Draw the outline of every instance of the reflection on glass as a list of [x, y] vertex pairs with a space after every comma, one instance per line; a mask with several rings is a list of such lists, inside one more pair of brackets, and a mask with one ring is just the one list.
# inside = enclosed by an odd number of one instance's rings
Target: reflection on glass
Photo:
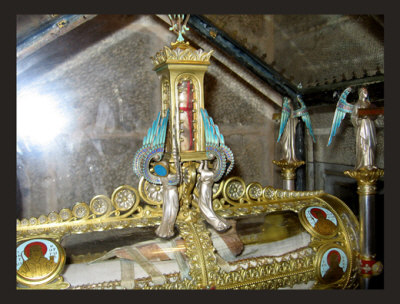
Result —
[[137, 251], [148, 261], [164, 261], [176, 259], [175, 253], [184, 253], [186, 249], [183, 238], [178, 237], [172, 240], [161, 240], [155, 237], [153, 227], [143, 227], [139, 228], [126, 228], [123, 230], [114, 230], [97, 232], [93, 232], [68, 236], [62, 241], [62, 245], [65, 249], [69, 263], [73, 264], [90, 262], [96, 260], [106, 260], [112, 258], [119, 258], [131, 260], [135, 260], [130, 254], [132, 250]]
[[66, 127], [68, 120], [65, 113], [62, 113], [58, 107], [57, 103], [51, 96], [38, 94], [37, 92], [31, 92], [27, 91], [18, 96], [17, 105], [17, 130], [18, 140], [22, 140], [27, 146], [45, 146], [51, 142]]
[[194, 88], [193, 84], [191, 80], [186, 80], [179, 82], [178, 87], [179, 116], [180, 126], [180, 131], [181, 151], [192, 151], [195, 149], [194, 144], [193, 110], [194, 94]]
[[286, 239], [299, 234], [304, 231], [297, 216], [294, 212], [277, 212], [263, 216], [257, 216], [241, 219], [237, 221], [237, 230], [240, 238], [244, 244], [270, 243]]

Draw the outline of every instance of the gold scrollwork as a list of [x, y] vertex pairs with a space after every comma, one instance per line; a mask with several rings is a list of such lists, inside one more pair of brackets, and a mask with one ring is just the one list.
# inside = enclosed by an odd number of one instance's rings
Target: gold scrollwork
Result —
[[241, 178], [237, 177], [230, 177], [225, 183], [222, 194], [223, 194], [224, 199], [228, 202], [233, 205], [237, 205], [241, 200], [244, 196], [246, 192], [246, 187], [245, 183]]
[[[162, 202], [153, 201], [153, 204], [145, 205], [143, 209], [139, 204], [140, 198], [146, 202], [150, 202], [148, 191], [144, 190], [145, 181], [140, 181], [139, 191], [129, 186], [121, 186], [115, 190], [110, 200], [104, 196], [95, 196], [88, 207], [85, 203], [77, 203], [74, 207], [74, 212], [67, 208], [62, 209], [59, 213], [53, 212], [46, 216], [42, 215], [37, 218], [17, 220], [17, 240], [25, 237], [50, 234], [62, 236], [68, 233], [80, 233], [90, 231], [98, 231], [112, 229], [119, 227], [137, 225], [141, 227], [155, 225], [159, 222], [162, 212], [161, 208]], [[221, 215], [227, 217], [262, 213], [290, 209], [297, 210], [302, 207], [320, 203], [314, 199], [324, 193], [321, 191], [289, 191], [265, 187], [262, 191], [262, 195], [257, 201], [250, 198], [259, 197], [260, 185], [256, 183], [246, 185], [240, 177], [234, 177], [215, 185], [213, 197], [214, 209]], [[193, 219], [197, 218], [188, 210], [182, 210], [178, 216], [181, 220], [186, 215]], [[198, 211], [194, 197], [192, 204], [194, 212]], [[250, 194], [250, 189], [257, 189], [257, 194]], [[106, 206], [111, 203], [113, 209], [109, 210]], [[235, 201], [229, 198], [237, 199]]]
[[80, 203], [76, 203], [73, 208], [72, 211], [73, 216], [79, 219], [84, 219], [88, 218], [90, 214], [90, 210], [89, 206], [86, 203], [82, 202], [78, 202]]
[[17, 290], [25, 290], [29, 289], [30, 290], [35, 289], [44, 290], [42, 289], [50, 290], [57, 290], [66, 289], [70, 287], [70, 283], [64, 281], [62, 277], [58, 277], [57, 279], [52, 282], [47, 284], [43, 284], [26, 287], [21, 287], [17, 286]]
[[[90, 211], [97, 216], [101, 216], [105, 217], [109, 215], [111, 213], [112, 207], [112, 203], [110, 199], [107, 196], [103, 195], [98, 195], [94, 197], [93, 197], [91, 201], [90, 202]], [[68, 210], [67, 208], [66, 211]]]
[[138, 189], [141, 198], [147, 203], [151, 205], [159, 206], [163, 204], [162, 197], [162, 192], [163, 186], [161, 185], [154, 185], [150, 183], [143, 177], [140, 178]]
[[263, 189], [261, 184], [259, 183], [257, 183], [253, 182], [255, 183], [250, 183], [246, 188], [246, 196], [255, 201], [259, 201], [262, 199]]
[[125, 217], [131, 214], [137, 207], [140, 201], [140, 196], [138, 191], [134, 188], [130, 186], [126, 185], [122, 186], [121, 186], [114, 190], [113, 195], [112, 193], [111, 199], [112, 203], [116, 210], [121, 211], [130, 211], [123, 215]]
[[[248, 266], [241, 266], [245, 261], [230, 264], [238, 269], [226, 273], [219, 267], [210, 235], [199, 213], [198, 207], [194, 203], [197, 196], [193, 195], [191, 205], [182, 205], [177, 218], [178, 229], [186, 244], [191, 280], [184, 280], [172, 275], [165, 285], [160, 286], [149, 283], [144, 279], [137, 280], [135, 288], [184, 289], [193, 289], [215, 287], [219, 289], [254, 289], [265, 288], [274, 289], [315, 280], [315, 266], [314, 258], [304, 256], [293, 262], [289, 260], [282, 264], [270, 266], [262, 258], [253, 260]], [[58, 240], [64, 235], [71, 233], [78, 233], [130, 227], [145, 227], [159, 225], [162, 215], [161, 205], [139, 205], [140, 198], [144, 199], [143, 182], [138, 190], [129, 186], [122, 186], [116, 189], [110, 199], [104, 196], [94, 196], [89, 206], [84, 203], [77, 203], [72, 210], [65, 208], [58, 213], [52, 212], [47, 216], [42, 215], [35, 218], [17, 220], [17, 241], [38, 237], [53, 237]], [[330, 209], [338, 221], [338, 233], [330, 239], [324, 240], [314, 233], [310, 247], [311, 252], [317, 252], [327, 243], [342, 247], [348, 258], [349, 272], [344, 281], [337, 281], [335, 286], [343, 287], [350, 286], [356, 278], [353, 259], [348, 228], [341, 222], [341, 216], [349, 211], [342, 202], [320, 191], [292, 191], [263, 187], [258, 183], [245, 184], [241, 178], [235, 176], [215, 185], [213, 200], [214, 208], [217, 213], [225, 217], [234, 217], [279, 211], [292, 211], [297, 213], [308, 206], [318, 206]], [[116, 288], [122, 288], [118, 282], [109, 285]], [[75, 288], [96, 288], [90, 285]], [[350, 216], [349, 221], [356, 221], [355, 216]], [[97, 288], [109, 286], [105, 283]], [[320, 281], [319, 288], [324, 285]], [[255, 265], [254, 261], [261, 262]]]
[[307, 198], [319, 196], [323, 194], [323, 191], [298, 191], [275, 189], [270, 186], [264, 188], [258, 183], [251, 183], [246, 186], [245, 182], [239, 177], [232, 177], [224, 181], [222, 192], [223, 199], [222, 197], [220, 200], [223, 206], [226, 203], [232, 206], [238, 206], [249, 205], [249, 207], [261, 203], [268, 203], [272, 201], [277, 201]]
[[[153, 209], [147, 205], [144, 209], [139, 206], [140, 198], [139, 192], [135, 188], [125, 185], [116, 189], [113, 193], [111, 199], [102, 195], [95, 196], [91, 201], [89, 205], [83, 202], [76, 203], [71, 209], [65, 208], [61, 209], [59, 213], [55, 212], [51, 212], [47, 216], [43, 215], [33, 221], [34, 218], [17, 220], [17, 241], [31, 237], [51, 235], [58, 240], [68, 233], [79, 233], [91, 231], [99, 231], [121, 227], [128, 226], [133, 219], [125, 219], [136, 211], [134, 225], [150, 225], [154, 223], [160, 215], [160, 211]], [[147, 224], [143, 221], [147, 220]]]

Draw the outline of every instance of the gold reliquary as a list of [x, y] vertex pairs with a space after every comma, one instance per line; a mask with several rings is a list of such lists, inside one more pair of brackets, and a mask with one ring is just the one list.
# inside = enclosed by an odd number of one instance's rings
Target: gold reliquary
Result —
[[[240, 177], [231, 177], [213, 186], [213, 210], [232, 225], [227, 231], [218, 232], [205, 221], [196, 205], [198, 191], [194, 191], [190, 209], [181, 208], [176, 221], [174, 238], [166, 239], [158, 238], [154, 232], [163, 217], [162, 202], [157, 201], [157, 190], [142, 188], [140, 192], [133, 187], [123, 186], [116, 189], [111, 198], [96, 195], [89, 204], [78, 203], [71, 209], [65, 209], [35, 218], [17, 220], [17, 278], [18, 288], [118, 289], [303, 289], [356, 288], [359, 269], [358, 260], [358, 221], [345, 203], [335, 197], [320, 191], [289, 191], [262, 186], [258, 183], [245, 184]], [[35, 264], [32, 250], [35, 246], [39, 250], [40, 265], [28, 267], [23, 264]]]
[[170, 117], [170, 127], [168, 130], [166, 144], [166, 153], [171, 152], [172, 146], [172, 139], [176, 133], [179, 153], [182, 161], [199, 160], [206, 159], [204, 125], [201, 114], [201, 109], [204, 109], [204, 84], [203, 86], [204, 75], [210, 63], [209, 59], [212, 55], [212, 51], [206, 53], [201, 50], [197, 50], [191, 46], [186, 42], [177, 42], [172, 44], [171, 48], [165, 46], [163, 50], [157, 53], [155, 57], [152, 57], [154, 69], [160, 78], [162, 94], [162, 117], [165, 117], [169, 109]]
[[[247, 184], [239, 177], [227, 177], [234, 164], [233, 152], [226, 146], [222, 133], [204, 108], [204, 92], [203, 81], [212, 53], [196, 49], [180, 38], [169, 47], [165, 47], [152, 58], [155, 72], [160, 76], [161, 110], [143, 140], [142, 148], [134, 152], [133, 171], [141, 178], [138, 187], [123, 185], [114, 190], [111, 197], [96, 194], [89, 203], [80, 202], [69, 208], [30, 218], [17, 220], [17, 289], [305, 289], [356, 288], [359, 270], [358, 259], [358, 221], [346, 204], [337, 198], [321, 191], [293, 191], [277, 189], [255, 182]], [[171, 17], [173, 28], [181, 35], [186, 28], [185, 17], [178, 15], [177, 21]]]

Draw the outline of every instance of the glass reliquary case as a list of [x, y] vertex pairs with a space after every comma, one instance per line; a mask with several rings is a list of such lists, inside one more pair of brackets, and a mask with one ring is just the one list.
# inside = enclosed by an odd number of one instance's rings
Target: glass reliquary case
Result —
[[141, 148], [133, 153], [133, 172], [141, 179], [137, 187], [123, 185], [114, 190], [111, 197], [95, 194], [89, 203], [78, 202], [71, 208], [64, 208], [45, 215], [17, 220], [17, 289], [306, 289], [351, 288], [357, 286], [358, 221], [346, 204], [337, 198], [322, 191], [294, 191], [278, 189], [255, 182], [246, 184], [242, 178], [228, 175], [234, 165], [234, 156], [219, 129], [205, 109], [203, 81], [212, 53], [196, 49], [181, 38], [187, 24], [180, 18], [172, 22], [172, 27], [179, 35], [178, 40], [156, 54], [153, 58], [154, 70], [160, 78], [161, 111], [154, 114], [154, 121], [144, 137]]

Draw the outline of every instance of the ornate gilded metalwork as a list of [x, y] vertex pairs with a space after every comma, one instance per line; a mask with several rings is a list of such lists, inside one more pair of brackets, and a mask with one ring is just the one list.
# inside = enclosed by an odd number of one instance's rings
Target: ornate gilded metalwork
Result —
[[282, 176], [284, 180], [291, 180], [295, 179], [296, 175], [296, 169], [302, 165], [306, 164], [305, 163], [304, 161], [288, 161], [284, 159], [279, 161], [273, 160], [272, 162], [276, 165], [281, 168], [281, 176]]
[[[161, 224], [156, 230], [156, 234], [161, 237], [166, 238], [173, 236], [173, 228], [180, 205], [186, 211], [179, 213], [184, 214], [188, 213], [192, 199], [192, 190], [197, 181], [197, 198], [196, 203], [201, 213], [214, 228], [219, 231], [226, 229], [230, 226], [216, 215], [212, 207], [213, 183], [219, 181], [232, 170], [234, 163], [233, 153], [225, 144], [224, 138], [217, 126], [204, 108], [204, 98], [203, 79], [209, 64], [212, 51], [205, 53], [201, 50], [197, 50], [184, 41], [182, 34], [187, 30], [186, 23], [189, 16], [179, 15], [169, 15], [172, 30], [178, 34], [178, 41], [171, 44], [171, 48], [166, 47], [152, 58], [155, 69], [161, 81], [162, 109], [145, 136], [142, 146], [136, 153], [133, 160], [133, 171], [139, 178], [144, 177], [152, 186], [142, 182], [139, 188], [140, 192], [151, 205], [158, 205], [161, 196], [163, 203], [163, 214]], [[211, 171], [203, 169], [192, 162], [212, 161], [212, 179], [207, 178]], [[191, 181], [181, 181], [181, 167]], [[170, 173], [168, 164], [174, 162], [175, 174]]]
[[[94, 214], [100, 216], [100, 215], [105, 216], [106, 216], [111, 212], [112, 208], [112, 203], [110, 199], [107, 196], [103, 195], [99, 195], [95, 197], [90, 201], [90, 211]], [[71, 216], [68, 209], [64, 209], [65, 211], [66, 218], [71, 218]], [[63, 218], [63, 217], [60, 212], [61, 217]]]
[[243, 260], [232, 263], [229, 265], [237, 266], [237, 270], [222, 274], [217, 283], [217, 289], [276, 289], [286, 287], [292, 287], [296, 284], [307, 283], [315, 280], [314, 263], [314, 254], [309, 249], [301, 249], [291, 253], [287, 254], [279, 258], [267, 257], [263, 257], [247, 260]]
[[177, 14], [172, 15], [168, 15], [169, 18], [171, 23], [171, 27], [168, 29], [178, 34], [177, 42], [183, 42], [184, 40], [182, 34], [189, 30], [189, 29], [186, 25], [188, 21], [190, 15], [179, 14]]
[[143, 177], [139, 180], [138, 190], [141, 198], [147, 203], [151, 205], [160, 206], [162, 205], [162, 194], [163, 186], [161, 185], [155, 185], [150, 183]]
[[186, 245], [186, 254], [189, 258], [190, 268], [190, 275], [197, 284], [197, 288], [203, 288], [207, 286], [215, 284], [215, 275], [219, 269], [217, 265], [213, 247], [209, 233], [206, 228], [204, 222], [198, 218], [196, 222], [187, 222], [185, 221], [178, 223], [179, 230], [181, 235], [185, 241]]
[[59, 240], [64, 236], [71, 233], [81, 233], [91, 231], [100, 231], [131, 226], [146, 226], [153, 223], [158, 222], [162, 212], [160, 208], [149, 206], [139, 207], [140, 197], [139, 193], [135, 188], [125, 185], [116, 189], [112, 194], [111, 199], [104, 196], [95, 196], [91, 201], [90, 206], [83, 202], [79, 202], [73, 206], [72, 210], [65, 208], [58, 213], [52, 211], [48, 216], [44, 215], [39, 216], [38, 220], [28, 219], [17, 220], [17, 241], [38, 236], [49, 236], [54, 239]]
[[69, 283], [63, 282], [63, 278], [59, 276], [66, 262], [64, 249], [55, 241], [51, 239], [39, 238], [34, 239], [26, 240], [18, 243], [16, 248], [17, 260], [17, 268], [16, 272], [17, 278], [17, 282], [26, 287], [19, 287], [21, 288], [54, 289], [64, 289], [69, 287]]
[[[182, 34], [187, 30], [185, 15], [175, 15], [170, 28], [178, 34], [178, 40], [158, 53], [152, 58], [155, 70], [160, 77], [162, 102], [161, 110], [144, 138], [142, 146], [134, 157], [133, 170], [140, 178], [138, 190], [128, 185], [118, 187], [109, 198], [103, 195], [94, 196], [90, 203], [78, 202], [73, 207], [34, 218], [17, 220], [17, 242], [24, 244], [35, 238], [60, 241], [64, 237], [71, 234], [136, 227], [158, 227], [155, 233], [161, 237], [172, 237], [175, 223], [184, 241], [190, 279], [177, 273], [161, 274], [165, 281], [155, 283], [151, 276], [134, 279], [134, 289], [274, 289], [292, 287], [298, 284], [308, 284], [312, 286], [317, 282], [317, 288], [334, 283], [332, 286], [344, 288], [353, 284], [355, 267], [353, 260], [356, 253], [351, 251], [352, 241], [349, 228], [343, 223], [341, 217], [350, 211], [343, 204], [320, 191], [299, 191], [276, 189], [253, 182], [247, 185], [240, 177], [232, 177], [226, 180], [221, 179], [231, 171], [234, 164], [233, 152], [225, 145], [224, 138], [204, 107], [203, 79], [213, 51], [207, 52], [195, 49], [183, 40]], [[216, 251], [210, 231], [206, 227], [205, 220], [217, 230], [222, 230], [230, 226], [221, 227], [220, 223], [231, 223], [237, 218], [283, 211], [290, 211], [300, 215], [300, 220], [305, 230], [311, 234], [310, 244], [279, 256], [261, 256], [227, 262]], [[330, 281], [325, 279], [321, 269], [326, 258], [327, 245], [346, 257], [347, 264], [342, 278]], [[124, 289], [127, 285], [117, 281], [75, 286], [74, 289]], [[283, 168], [285, 179], [294, 179], [293, 171], [304, 162], [286, 160], [275, 163]], [[308, 114], [299, 95], [301, 107], [294, 113], [302, 117], [313, 136]], [[317, 224], [313, 224], [307, 216], [307, 210], [324, 211]], [[335, 219], [334, 226], [322, 223], [324, 219], [332, 220], [331, 213]], [[353, 216], [347, 221], [358, 222]], [[57, 267], [57, 275], [64, 265]], [[62, 286], [58, 278], [55, 286]], [[299, 223], [298, 228], [304, 233]]]
[[201, 49], [197, 50], [187, 44], [181, 43], [175, 45], [171, 48], [164, 46], [163, 50], [157, 52], [155, 56], [151, 58], [156, 69], [162, 64], [175, 63], [180, 63], [203, 64], [209, 64], [211, 55], [212, 55], [213, 51], [205, 52]]
[[256, 201], [260, 201], [262, 199], [263, 189], [260, 183], [250, 183], [246, 188], [246, 196], [247, 196], [251, 199]]
[[[317, 277], [320, 282], [329, 286], [329, 288], [335, 288], [336, 286], [340, 286], [347, 281], [350, 273], [350, 267], [348, 254], [346, 249], [336, 244], [326, 244], [318, 250], [317, 257]], [[324, 288], [328, 288], [325, 285]]]
[[[341, 201], [320, 191], [289, 191], [262, 186], [258, 183], [245, 184], [241, 178], [232, 177], [215, 186], [213, 198], [214, 209], [220, 216], [233, 218], [284, 211], [292, 211], [300, 215], [306, 208], [323, 208], [332, 212], [337, 220], [338, 232], [330, 238], [323, 238], [319, 233], [313, 233], [310, 247], [293, 253], [287, 259], [281, 258], [277, 260], [272, 257], [261, 257], [227, 263], [231, 269], [228, 273], [220, 267], [210, 236], [196, 204], [196, 196], [191, 197], [193, 202], [190, 206], [182, 205], [177, 218], [178, 231], [185, 241], [192, 280], [181, 280], [178, 275], [170, 275], [164, 285], [150, 284], [149, 278], [138, 279], [134, 288], [181, 289], [215, 288], [220, 289], [273, 289], [302, 284], [316, 280], [316, 253], [327, 244], [341, 246], [348, 257], [349, 272], [346, 272], [346, 278], [329, 286], [342, 288], [353, 286], [359, 266], [353, 263], [357, 252], [351, 250], [357, 245], [356, 234], [348, 223], [357, 223], [355, 217]], [[40, 236], [60, 240], [63, 236], [76, 233], [107, 230], [128, 227], [154, 227], [160, 223], [162, 211], [159, 205], [141, 205], [136, 201], [143, 200], [142, 193], [129, 186], [118, 187], [110, 200], [112, 209], [104, 213], [104, 204], [110, 206], [105, 197], [96, 195], [91, 202], [102, 201], [97, 208], [88, 206], [90, 212], [88, 216], [79, 218], [64, 209], [58, 213], [53, 212], [48, 216], [39, 216], [37, 220], [29, 219], [17, 220], [17, 241], [26, 240]], [[119, 282], [106, 282], [102, 284], [73, 287], [77, 289], [94, 288], [104, 289], [113, 288], [122, 289]], [[118, 197], [122, 198], [120, 202], [129, 201], [134, 197], [135, 201], [127, 204], [132, 208], [127, 210], [116, 209]], [[319, 281], [315, 288], [324, 288], [325, 282]], [[126, 189], [122, 196], [116, 195]]]
[[194, 186], [195, 187], [197, 175], [196, 169], [197, 165], [195, 162], [188, 162], [183, 164], [182, 168], [183, 180], [183, 184], [181, 185], [179, 191], [180, 189], [181, 204], [183, 204], [188, 208], [189, 208], [192, 201], [192, 195]]
[[384, 171], [382, 169], [363, 167], [359, 169], [346, 171], [343, 173], [357, 180], [359, 199], [359, 215], [360, 219], [359, 240], [358, 238], [359, 245], [360, 263], [359, 268], [361, 279], [362, 277], [361, 285], [365, 285], [365, 280], [366, 280], [373, 275], [377, 275], [381, 273], [383, 266], [381, 262], [375, 260], [375, 253], [372, 245], [373, 241], [372, 238], [375, 222], [373, 212], [374, 208], [374, 196], [376, 192], [376, 183], [378, 179], [384, 175]]
[[[166, 283], [161, 285], [153, 285], [150, 277], [135, 280], [135, 288], [140, 289], [207, 289], [211, 288], [216, 289], [275, 289], [287, 287], [292, 287], [298, 284], [303, 284], [316, 281], [315, 266], [315, 254], [308, 248], [303, 248], [287, 254], [281, 257], [262, 257], [251, 259], [240, 260], [235, 262], [228, 263], [233, 270], [229, 272], [221, 271], [213, 272], [215, 277], [214, 281], [208, 281], [208, 285], [200, 284], [196, 284], [196, 280], [191, 280], [187, 279], [181, 280], [178, 273], [173, 273], [165, 275]], [[75, 289], [121, 289], [120, 282], [116, 281], [97, 284], [72, 287]], [[202, 272], [199, 266], [195, 271], [199, 277], [203, 277], [205, 283], [208, 277], [202, 276]], [[200, 245], [195, 239], [187, 239], [193, 246]]]
[[79, 286], [72, 287], [72, 289], [78, 289], [76, 290], [85, 289], [102, 289], [106, 290], [113, 289], [123, 289], [121, 286], [121, 282], [119, 281], [112, 281], [110, 282], [106, 282], [94, 284], [81, 285]]
[[344, 172], [344, 174], [348, 176], [357, 180], [358, 188], [358, 194], [361, 195], [372, 195], [376, 193], [376, 187], [375, 185], [377, 180], [384, 175], [384, 170], [375, 168], [371, 169], [365, 168], [360, 168], [362, 169], [354, 170], [349, 170]]
[[336, 216], [333, 210], [322, 207], [313, 206], [302, 209], [299, 214], [299, 218], [302, 224], [309, 233], [314, 236], [318, 236], [319, 238], [328, 239], [336, 235], [338, 231], [338, 221]]

